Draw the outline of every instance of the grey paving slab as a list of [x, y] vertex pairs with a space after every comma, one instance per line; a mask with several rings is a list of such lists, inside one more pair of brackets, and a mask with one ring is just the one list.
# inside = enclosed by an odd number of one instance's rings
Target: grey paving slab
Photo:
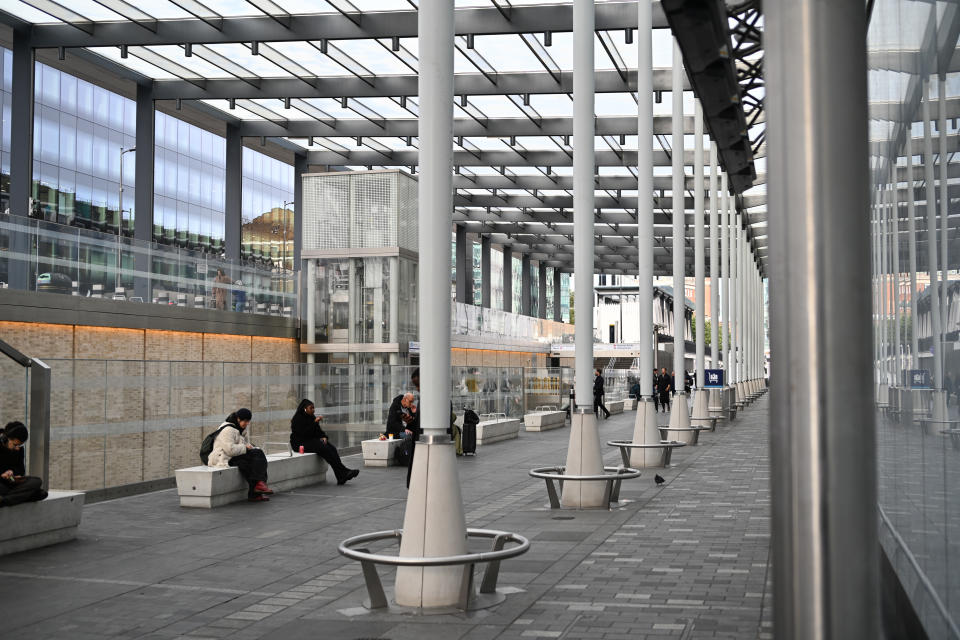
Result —
[[[623, 483], [621, 504], [609, 511], [550, 511], [543, 482], [527, 477], [528, 468], [565, 462], [568, 429], [520, 434], [519, 439], [482, 447], [479, 455], [457, 461], [468, 526], [516, 531], [532, 540], [531, 552], [502, 566], [499, 585], [512, 592], [502, 604], [487, 610], [434, 615], [368, 612], [360, 606], [366, 594], [359, 566], [335, 553], [340, 540], [355, 534], [403, 526], [405, 469], [363, 469], [360, 477], [343, 487], [318, 485], [278, 494], [267, 504], [234, 504], [212, 511], [181, 509], [173, 490], [86, 506], [79, 537], [75, 542], [5, 557], [0, 572], [5, 630], [19, 638], [309, 638], [425, 640], [676, 638], [770, 637], [769, 494], [766, 398], [739, 413], [737, 420], [701, 437], [700, 446], [679, 449], [669, 470], [646, 470], [639, 479]], [[602, 440], [630, 438], [635, 414], [631, 411], [600, 423]], [[606, 464], [619, 465], [618, 450], [605, 450]], [[392, 583], [392, 570], [381, 568], [385, 586]], [[661, 488], [652, 481], [655, 472], [667, 479]]]

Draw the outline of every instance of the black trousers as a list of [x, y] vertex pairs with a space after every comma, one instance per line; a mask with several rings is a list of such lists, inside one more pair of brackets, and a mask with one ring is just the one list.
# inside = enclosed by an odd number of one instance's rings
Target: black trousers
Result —
[[595, 414], [598, 414], [598, 410], [602, 410], [605, 415], [605, 419], [609, 417], [610, 413], [605, 406], [603, 400], [603, 394], [595, 394], [594, 396], [593, 409]]
[[46, 492], [42, 490], [42, 479], [38, 477], [25, 476], [22, 481], [16, 484], [10, 484], [5, 481], [0, 480], [0, 496], [2, 498], [1, 506], [12, 506], [25, 502], [42, 500], [47, 496]]
[[655, 412], [659, 410], [659, 395], [655, 390], [653, 394], [653, 399], [655, 407]]
[[228, 464], [238, 468], [242, 476], [247, 480], [249, 487], [247, 496], [252, 497], [256, 495], [254, 489], [255, 485], [260, 481], [267, 482], [267, 467], [268, 463], [265, 455], [261, 449], [251, 449], [246, 453], [239, 456], [235, 456], [230, 459]]
[[351, 470], [343, 464], [336, 447], [328, 441], [325, 444], [321, 438], [316, 438], [305, 442], [303, 446], [305, 452], [314, 453], [323, 458], [330, 466], [333, 471], [338, 482], [345, 479]]
[[660, 391], [660, 404], [662, 407], [664, 412], [669, 411], [671, 408], [670, 391]]

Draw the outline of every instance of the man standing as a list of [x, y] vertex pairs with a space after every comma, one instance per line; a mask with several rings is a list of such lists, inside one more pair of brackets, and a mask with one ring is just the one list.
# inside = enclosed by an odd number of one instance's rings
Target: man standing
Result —
[[654, 367], [653, 372], [652, 382], [653, 386], [652, 391], [652, 395], [655, 406], [655, 412], [659, 412], [659, 391], [658, 386], [659, 378], [658, 371]]
[[598, 415], [598, 410], [603, 410], [605, 419], [609, 417], [610, 413], [605, 406], [603, 401], [604, 391], [604, 380], [599, 370], [595, 370], [595, 377], [593, 389], [594, 403], [594, 411], [595, 415]]
[[665, 413], [670, 410], [670, 393], [672, 389], [671, 378], [667, 373], [665, 367], [662, 367], [660, 375], [657, 380], [657, 387], [660, 398], [660, 404], [663, 411]]

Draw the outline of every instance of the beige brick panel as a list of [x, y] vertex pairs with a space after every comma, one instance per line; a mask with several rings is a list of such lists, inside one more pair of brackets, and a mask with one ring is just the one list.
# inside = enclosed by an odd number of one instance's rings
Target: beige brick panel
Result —
[[74, 358], [74, 327], [70, 325], [61, 325], [41, 323], [0, 322], [0, 337], [26, 355], [40, 359], [49, 358]]
[[131, 329], [85, 326], [76, 326], [74, 334], [74, 358], [81, 359], [132, 360], [142, 360], [144, 355], [144, 331], [140, 329]]
[[203, 334], [195, 332], [163, 331], [156, 330], [145, 330], [145, 350], [144, 359], [149, 360], [165, 360], [178, 361], [201, 360], [204, 346]]
[[252, 338], [248, 336], [213, 334], [203, 334], [203, 361], [251, 362], [251, 350]]
[[299, 346], [298, 340], [287, 338], [252, 337], [252, 362], [298, 362], [300, 359]]

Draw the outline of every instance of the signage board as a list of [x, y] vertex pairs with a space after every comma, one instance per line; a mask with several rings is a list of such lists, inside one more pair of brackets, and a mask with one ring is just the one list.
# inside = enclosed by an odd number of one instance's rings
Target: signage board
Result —
[[927, 389], [931, 388], [929, 371], [922, 369], [910, 370], [910, 386], [914, 389]]
[[723, 388], [724, 380], [724, 370], [720, 369], [705, 369], [705, 381], [704, 388]]

